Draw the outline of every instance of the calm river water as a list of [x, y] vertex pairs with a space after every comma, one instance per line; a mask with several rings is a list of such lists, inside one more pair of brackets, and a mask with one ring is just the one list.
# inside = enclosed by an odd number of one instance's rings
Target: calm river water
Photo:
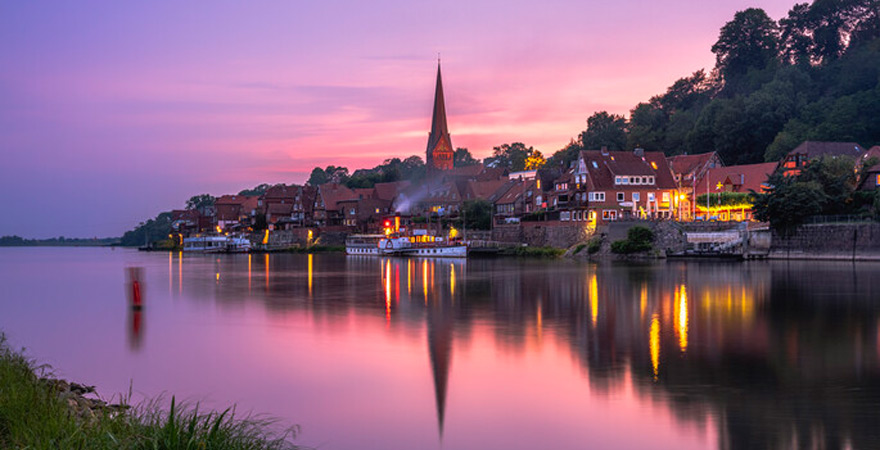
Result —
[[[879, 448], [880, 440], [880, 265], [819, 262], [665, 262], [631, 265], [508, 259], [434, 260], [318, 255], [188, 255], [91, 248], [4, 248], [0, 250], [0, 326], [15, 348], [26, 347], [27, 355], [56, 367], [57, 375], [97, 386], [103, 397], [133, 389], [135, 399], [167, 394], [220, 409], [235, 403], [239, 411], [261, 412], [302, 427], [297, 443], [325, 449], [506, 448], [631, 448], [636, 449]], [[142, 267], [144, 310], [137, 316], [127, 308], [125, 268]]]

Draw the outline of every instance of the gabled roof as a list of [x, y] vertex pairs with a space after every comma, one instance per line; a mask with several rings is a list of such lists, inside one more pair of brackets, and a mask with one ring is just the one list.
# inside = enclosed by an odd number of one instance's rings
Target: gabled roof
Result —
[[840, 156], [845, 155], [855, 157], [859, 156], [865, 151], [859, 144], [852, 142], [833, 142], [805, 141], [788, 153], [788, 155], [801, 154], [806, 155], [807, 159], [811, 159], [823, 156]]
[[267, 201], [276, 200], [295, 198], [296, 195], [299, 191], [299, 186], [293, 185], [278, 184], [269, 188], [263, 195], [263, 199]]
[[532, 192], [532, 197], [539, 193], [536, 185], [536, 181], [534, 180], [517, 181], [511, 180], [512, 185], [507, 190], [496, 202], [496, 205], [511, 204], [516, 202], [530, 191]]
[[[664, 154], [660, 152], [643, 152], [642, 157], [633, 152], [621, 151], [604, 152], [597, 150], [579, 152], [579, 159], [583, 160], [587, 175], [587, 190], [641, 190], [653, 188], [660, 189], [675, 189], [676, 185]], [[615, 176], [654, 176], [655, 180], [654, 185], [615, 185]]]
[[677, 155], [668, 158], [670, 169], [674, 174], [681, 174], [683, 175], [690, 174], [698, 170], [707, 164], [716, 154], [716, 152], [712, 151], [704, 153], [687, 155]]
[[345, 200], [357, 199], [357, 194], [353, 191], [342, 184], [332, 183], [327, 183], [319, 186], [318, 191], [323, 200], [325, 210], [338, 210], [337, 202]]
[[410, 185], [409, 181], [404, 180], [404, 181], [377, 183], [374, 186], [375, 194], [375, 198], [377, 198], [390, 201], [395, 199], [400, 193]]
[[709, 170], [706, 175], [696, 182], [695, 191], [695, 195], [705, 194], [708, 186], [709, 192], [719, 192], [717, 188], [720, 183], [723, 186], [732, 186], [732, 191], [747, 193], [751, 190], [758, 192], [762, 192], [769, 176], [774, 172], [777, 166], [776, 162], [765, 163], [720, 167]]
[[482, 173], [484, 169], [483, 165], [480, 163], [476, 164], [467, 166], [455, 167], [443, 174], [447, 176], [452, 175], [450, 176], [476, 177]]
[[243, 205], [250, 200], [254, 200], [258, 199], [258, 196], [232, 195], [223, 195], [215, 200], [215, 206], [222, 205]]
[[446, 203], [459, 202], [461, 199], [461, 195], [455, 182], [446, 182], [429, 188], [428, 193], [424, 201], [426, 203]]
[[507, 184], [507, 180], [496, 180], [492, 181], [472, 181], [468, 182], [465, 195], [465, 200], [478, 199], [489, 200], [497, 191]]
[[482, 171], [477, 176], [477, 181], [492, 181], [502, 179], [507, 180], [509, 172], [507, 168], [501, 167], [484, 167]]

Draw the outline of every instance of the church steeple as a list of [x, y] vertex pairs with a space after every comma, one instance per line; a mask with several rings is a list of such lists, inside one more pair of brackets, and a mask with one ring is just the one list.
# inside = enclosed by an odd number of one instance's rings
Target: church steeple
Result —
[[443, 92], [440, 65], [438, 59], [438, 65], [431, 132], [428, 141], [426, 153], [426, 164], [429, 170], [448, 170], [453, 168], [453, 149], [451, 143], [451, 139], [447, 127], [445, 104]]

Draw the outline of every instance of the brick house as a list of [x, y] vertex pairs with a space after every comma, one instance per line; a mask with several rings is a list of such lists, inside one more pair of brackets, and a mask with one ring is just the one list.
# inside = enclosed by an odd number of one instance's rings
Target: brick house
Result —
[[343, 185], [338, 183], [326, 183], [317, 187], [317, 193], [315, 197], [313, 212], [314, 222], [316, 226], [337, 226], [344, 225], [345, 218], [339, 202], [350, 200], [358, 200], [358, 196], [354, 191]]
[[574, 204], [565, 209], [560, 208], [560, 220], [585, 220], [600, 223], [623, 219], [676, 219], [679, 199], [677, 187], [665, 156], [662, 152], [648, 152], [637, 148], [634, 152], [597, 150], [580, 152], [568, 186], [559, 186], [567, 189], [574, 194]]
[[768, 178], [775, 172], [778, 163], [765, 163], [720, 167], [708, 170], [701, 179], [697, 180], [695, 187], [696, 191], [691, 200], [695, 209], [694, 219], [699, 220], [741, 221], [752, 220], [751, 202], [745, 201], [735, 204], [721, 205], [709, 207], [705, 204], [697, 200], [701, 195], [727, 192], [747, 194], [751, 191], [759, 193], [766, 191]]
[[215, 206], [214, 224], [221, 230], [227, 231], [245, 228], [252, 226], [254, 217], [257, 213], [259, 206], [259, 196], [229, 195], [223, 195], [215, 200], [214, 208]]

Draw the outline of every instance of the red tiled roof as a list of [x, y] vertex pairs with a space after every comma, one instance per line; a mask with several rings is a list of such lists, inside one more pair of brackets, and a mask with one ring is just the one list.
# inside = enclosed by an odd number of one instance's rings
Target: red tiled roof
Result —
[[668, 158], [670, 168], [674, 174], [689, 174], [708, 163], [711, 158], [715, 155], [715, 152], [686, 155], [677, 155]]
[[479, 199], [487, 200], [498, 190], [507, 183], [507, 180], [496, 180], [492, 181], [472, 181], [468, 182], [465, 195], [466, 200]]
[[473, 165], [460, 167], [456, 167], [449, 171], [445, 173], [454, 176], [458, 176], [475, 177], [482, 173], [484, 169], [483, 164], [475, 164]]
[[329, 211], [338, 209], [337, 202], [344, 200], [357, 199], [357, 195], [355, 192], [343, 185], [335, 183], [327, 183], [319, 186], [319, 195], [321, 195], [324, 203], [325, 210]]
[[400, 192], [409, 186], [411, 182], [403, 180], [405, 181], [378, 183], [374, 184], [375, 194], [375, 198], [391, 201], [400, 194]]
[[496, 204], [509, 204], [514, 203], [521, 197], [527, 194], [531, 189], [532, 193], [532, 196], [538, 195], [539, 191], [536, 186], [536, 180], [529, 180], [527, 181], [514, 181], [505, 194], [500, 197], [496, 202]]
[[242, 203], [242, 212], [248, 214], [252, 211], [258, 208], [259, 198], [258, 196], [242, 196], [246, 198]]
[[[661, 189], [675, 189], [676, 185], [665, 156], [662, 152], [644, 152], [644, 156], [639, 156], [632, 152], [623, 151], [603, 152], [597, 150], [593, 151], [580, 151], [580, 157], [584, 162], [588, 174], [587, 189], [592, 190], [643, 190], [652, 188]], [[615, 185], [615, 176], [655, 176], [655, 185]]]
[[444, 203], [457, 202], [461, 200], [461, 195], [455, 182], [447, 182], [429, 188], [428, 194], [425, 200], [426, 203]]
[[741, 192], [746, 193], [753, 189], [756, 192], [762, 192], [767, 179], [775, 170], [778, 164], [774, 162], [766, 163], [720, 167], [709, 170], [706, 176], [697, 181], [695, 190], [697, 195], [706, 192], [708, 177], [708, 189], [712, 192], [718, 191], [717, 187], [719, 183], [724, 186], [723, 191], [730, 185], [732, 192]]
[[509, 172], [506, 168], [500, 167], [485, 167], [477, 176], [477, 181], [491, 181], [503, 179], [506, 180]]

